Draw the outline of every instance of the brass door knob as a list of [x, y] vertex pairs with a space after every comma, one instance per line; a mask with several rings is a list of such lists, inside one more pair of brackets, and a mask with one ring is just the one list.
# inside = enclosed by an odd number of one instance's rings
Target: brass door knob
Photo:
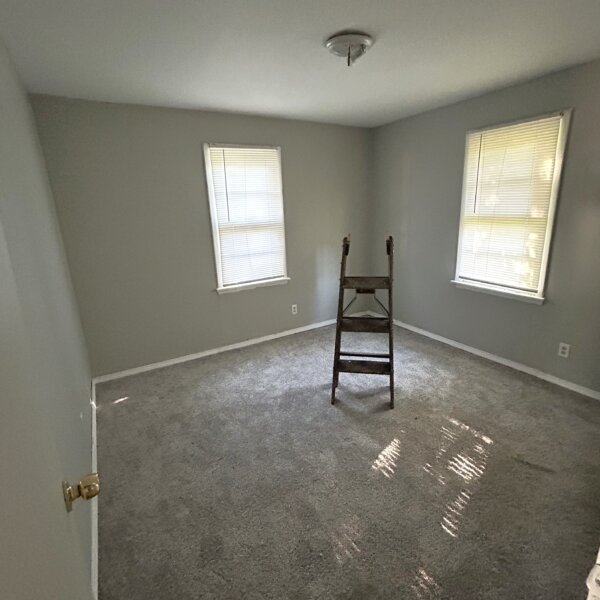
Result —
[[63, 494], [67, 511], [68, 512], [72, 512], [72, 505], [74, 501], [80, 498], [87, 500], [89, 500], [97, 496], [100, 491], [100, 480], [97, 473], [92, 473], [85, 476], [76, 484], [72, 485], [65, 481], [62, 482]]

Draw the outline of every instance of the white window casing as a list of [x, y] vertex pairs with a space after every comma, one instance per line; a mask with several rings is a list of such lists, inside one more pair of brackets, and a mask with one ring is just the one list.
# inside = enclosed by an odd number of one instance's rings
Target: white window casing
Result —
[[467, 132], [459, 235], [455, 278], [453, 281], [457, 286], [540, 304], [544, 301], [544, 292], [553, 225], [571, 111], [565, 110], [559, 112], [513, 123]]
[[217, 278], [217, 291], [221, 293], [289, 282], [287, 275], [284, 217], [281, 170], [281, 155], [279, 147], [220, 144], [204, 144], [207, 185], [211, 218]]

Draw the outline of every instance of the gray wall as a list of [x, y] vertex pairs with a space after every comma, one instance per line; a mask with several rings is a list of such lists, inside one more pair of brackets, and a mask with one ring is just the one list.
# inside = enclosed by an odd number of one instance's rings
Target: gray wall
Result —
[[30, 106], [5, 49], [0, 39], [0, 455], [0, 597], [17, 600], [51, 599], [84, 600], [91, 597], [90, 579], [91, 537], [90, 504], [82, 503], [70, 514], [66, 513], [60, 489], [61, 479], [76, 481], [91, 468], [90, 373], [49, 186]]
[[[99, 375], [192, 353], [333, 318], [335, 314], [341, 239], [348, 231], [353, 233], [352, 268], [358, 272], [366, 261], [369, 133], [363, 129], [225, 114], [102, 103], [36, 96], [32, 100], [49, 172], [94, 373]], [[281, 145], [289, 284], [221, 295], [215, 293], [216, 279], [203, 160], [203, 143], [210, 141]], [[291, 316], [291, 303], [298, 303], [299, 315]]]
[[[596, 62], [371, 130], [224, 114], [78, 101], [42, 96], [32, 98], [95, 376], [179, 356], [332, 318], [335, 312], [340, 237], [349, 231], [354, 233], [352, 271], [384, 269], [384, 235], [394, 233], [397, 244], [396, 316], [404, 322], [595, 389], [600, 389], [599, 273], [600, 239], [600, 62]], [[567, 107], [574, 109], [547, 284], [547, 301], [542, 307], [456, 288], [450, 283], [454, 273], [459, 220], [465, 136], [466, 130]], [[215, 291], [215, 272], [202, 151], [204, 141], [281, 144], [290, 284], [218, 296]], [[558, 341], [572, 343], [570, 359], [557, 357]], [[299, 304], [299, 316], [291, 316], [290, 304]]]
[[[373, 240], [389, 231], [397, 238], [396, 317], [402, 321], [452, 339], [524, 364], [593, 389], [600, 389], [600, 63], [596, 62], [390, 124], [374, 131], [372, 164], [375, 201], [371, 214]], [[451, 282], [455, 269], [466, 130], [534, 115], [572, 106], [574, 111], [558, 208], [546, 292], [547, 302], [540, 306], [456, 288]], [[559, 340], [572, 344], [570, 358], [565, 360], [556, 356]]]

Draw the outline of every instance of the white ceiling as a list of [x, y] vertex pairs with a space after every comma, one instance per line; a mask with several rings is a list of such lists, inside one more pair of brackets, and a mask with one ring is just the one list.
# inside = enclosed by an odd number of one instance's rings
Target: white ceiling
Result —
[[[374, 126], [600, 56], [600, 0], [0, 0], [0, 30], [29, 91], [89, 99], [249, 113], [363, 126]], [[361, 28], [375, 37], [374, 48], [351, 68], [322, 48], [323, 40], [339, 30]]]

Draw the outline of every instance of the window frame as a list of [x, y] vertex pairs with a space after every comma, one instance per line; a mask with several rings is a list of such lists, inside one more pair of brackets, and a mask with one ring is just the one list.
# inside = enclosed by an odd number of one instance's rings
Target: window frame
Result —
[[[287, 266], [287, 250], [285, 220], [285, 208], [283, 200], [283, 180], [281, 150], [281, 146], [264, 144], [250, 144], [206, 142], [203, 144], [205, 176], [209, 206], [216, 273], [217, 293], [222, 294], [263, 287], [286, 284], [290, 281]], [[212, 170], [212, 161], [210, 157], [210, 148], [222, 148], [257, 149], [273, 149], [277, 151], [279, 170], [280, 184], [282, 192], [281, 198], [282, 202], [283, 226], [284, 237], [283, 242], [284, 274], [278, 277], [251, 281], [228, 285], [223, 285], [222, 263], [219, 228]]]
[[[458, 288], [481, 292], [540, 305], [545, 302], [545, 293], [551, 245], [554, 234], [554, 227], [556, 212], [562, 177], [567, 142], [573, 109], [569, 108], [484, 127], [468, 130], [465, 135], [465, 142], [463, 176], [462, 184], [458, 242], [456, 256], [455, 278], [451, 280]], [[468, 174], [468, 142], [471, 135], [545, 119], [552, 117], [561, 117], [557, 142], [548, 213], [540, 271], [539, 283], [537, 292], [528, 292], [501, 285], [481, 282], [460, 277], [460, 268], [465, 206]]]

